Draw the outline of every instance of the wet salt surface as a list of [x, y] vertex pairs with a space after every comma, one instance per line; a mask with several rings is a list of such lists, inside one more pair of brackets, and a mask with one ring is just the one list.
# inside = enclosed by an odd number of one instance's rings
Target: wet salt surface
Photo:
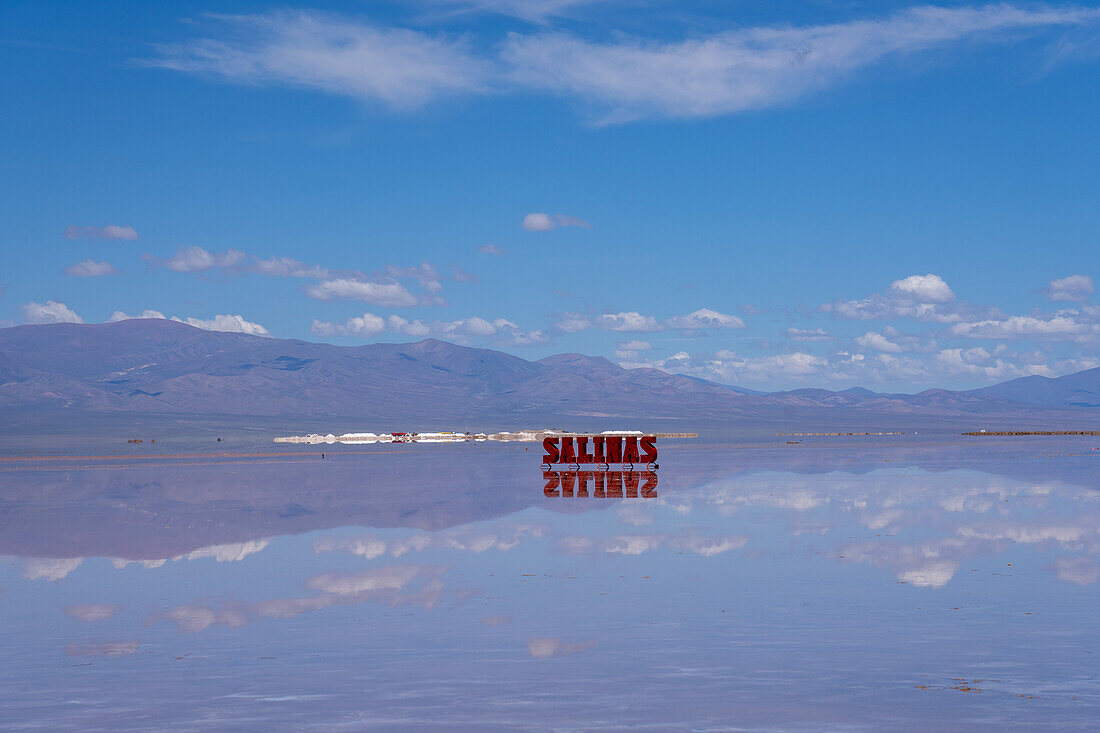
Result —
[[10, 463], [0, 468], [0, 690], [0, 722], [9, 729], [301, 730], [306, 729], [618, 730], [623, 728], [725, 730], [1090, 730], [1100, 715], [1096, 619], [1100, 570], [1100, 453], [1096, 439], [1005, 440], [948, 438], [912, 440], [838, 440], [756, 446], [663, 444], [657, 498], [546, 497], [537, 453], [522, 446], [400, 446], [408, 450], [353, 450], [260, 457], [222, 457], [143, 463], [121, 460]]

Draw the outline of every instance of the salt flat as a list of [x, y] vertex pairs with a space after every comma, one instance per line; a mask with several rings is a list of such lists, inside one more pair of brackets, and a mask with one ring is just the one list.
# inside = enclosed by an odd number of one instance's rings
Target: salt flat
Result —
[[658, 496], [634, 499], [546, 496], [538, 453], [521, 444], [337, 447], [322, 460], [316, 450], [285, 453], [9, 461], [0, 468], [0, 550], [9, 558], [0, 571], [0, 682], [7, 691], [0, 715], [14, 727], [36, 723], [55, 729], [399, 729], [660, 729], [1087, 730], [1100, 712], [1094, 619], [1100, 573], [1100, 453], [1096, 437], [973, 439], [940, 437], [808, 438], [801, 444], [680, 441], [663, 445]]

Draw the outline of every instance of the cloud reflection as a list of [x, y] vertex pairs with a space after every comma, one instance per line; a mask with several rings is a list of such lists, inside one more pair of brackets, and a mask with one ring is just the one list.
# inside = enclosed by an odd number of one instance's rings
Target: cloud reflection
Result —
[[685, 536], [677, 536], [658, 534], [645, 534], [643, 535], [620, 535], [604, 538], [595, 538], [578, 535], [570, 535], [560, 538], [557, 544], [560, 550], [568, 554], [602, 553], [628, 555], [639, 555], [666, 546], [708, 557], [743, 547], [747, 542], [747, 536], [710, 537], [693, 535]]
[[73, 618], [89, 623], [105, 620], [118, 612], [119, 607], [111, 605], [71, 605], [62, 609], [65, 614]]
[[305, 583], [306, 587], [321, 592], [315, 596], [273, 599], [252, 603], [233, 602], [220, 607], [197, 605], [178, 606], [149, 616], [144, 624], [151, 625], [164, 621], [174, 622], [180, 632], [199, 632], [218, 624], [230, 627], [240, 627], [260, 618], [285, 618], [334, 606], [364, 603], [370, 601], [392, 606], [407, 605], [431, 608], [439, 604], [445, 594], [441, 578], [448, 568], [444, 566], [422, 565], [397, 565], [368, 570], [360, 573], [342, 574], [325, 573], [310, 577]]
[[595, 646], [597, 642], [593, 641], [581, 643], [568, 643], [556, 638], [537, 638], [529, 640], [527, 646], [531, 658], [547, 658], [555, 656], [565, 656], [585, 651]]
[[377, 558], [387, 553], [396, 558], [410, 552], [435, 549], [465, 551], [477, 554], [490, 550], [507, 551], [513, 549], [525, 537], [542, 537], [546, 530], [542, 527], [523, 525], [486, 531], [480, 531], [474, 528], [464, 528], [436, 533], [419, 533], [400, 538], [387, 540], [373, 535], [365, 535], [357, 537], [327, 537], [316, 540], [312, 546], [316, 554], [339, 551], [363, 557], [368, 560]]
[[62, 580], [83, 563], [83, 558], [47, 559], [34, 558], [25, 560], [24, 565], [23, 577], [29, 580], [44, 580], [55, 582]]
[[1079, 557], [1081, 558], [1060, 558], [1054, 561], [1051, 567], [1058, 579], [1080, 585], [1090, 585], [1096, 583], [1100, 576], [1100, 566], [1091, 558]]
[[70, 644], [65, 647], [66, 654], [71, 657], [104, 656], [110, 657], [127, 656], [134, 654], [140, 648], [140, 642], [136, 640], [128, 641], [115, 641], [99, 643], [79, 644]]

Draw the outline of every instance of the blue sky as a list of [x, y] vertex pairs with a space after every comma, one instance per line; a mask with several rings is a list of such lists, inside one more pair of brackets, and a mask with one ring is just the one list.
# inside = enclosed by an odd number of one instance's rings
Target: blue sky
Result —
[[760, 389], [865, 386], [882, 391], [977, 386], [1028, 374], [1058, 375], [1099, 365], [1100, 313], [1093, 290], [1100, 216], [1100, 6], [1083, 4], [917, 5], [889, 2], [680, 2], [593, 0], [421, 0], [272, 6], [261, 3], [8, 2], [0, 10], [0, 264], [0, 319], [4, 325], [62, 320], [97, 322], [149, 312], [206, 327], [350, 344], [438, 337], [535, 358], [571, 350]]

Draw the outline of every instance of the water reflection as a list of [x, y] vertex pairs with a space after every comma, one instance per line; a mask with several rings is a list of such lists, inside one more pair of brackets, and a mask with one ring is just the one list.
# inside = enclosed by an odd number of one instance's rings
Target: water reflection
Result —
[[1100, 594], [1100, 507], [1096, 455], [1075, 441], [980, 446], [932, 443], [771, 446], [663, 446], [659, 493], [656, 472], [541, 471], [533, 455], [511, 446], [408, 447], [409, 451], [212, 459], [143, 464], [100, 462], [5, 466], [0, 473], [0, 550], [11, 558], [0, 571], [1, 683], [14, 694], [1, 706], [5, 719], [54, 729], [107, 728], [138, 718], [154, 728], [211, 729], [238, 727], [468, 728], [719, 727], [836, 729], [1088, 728], [1100, 708], [1100, 688], [1093, 672], [1098, 637], [1091, 622]]
[[543, 471], [543, 480], [545, 481], [544, 492], [545, 497], [582, 498], [589, 497], [589, 487], [592, 487], [591, 498], [657, 498], [658, 474], [654, 471], [608, 471]]

